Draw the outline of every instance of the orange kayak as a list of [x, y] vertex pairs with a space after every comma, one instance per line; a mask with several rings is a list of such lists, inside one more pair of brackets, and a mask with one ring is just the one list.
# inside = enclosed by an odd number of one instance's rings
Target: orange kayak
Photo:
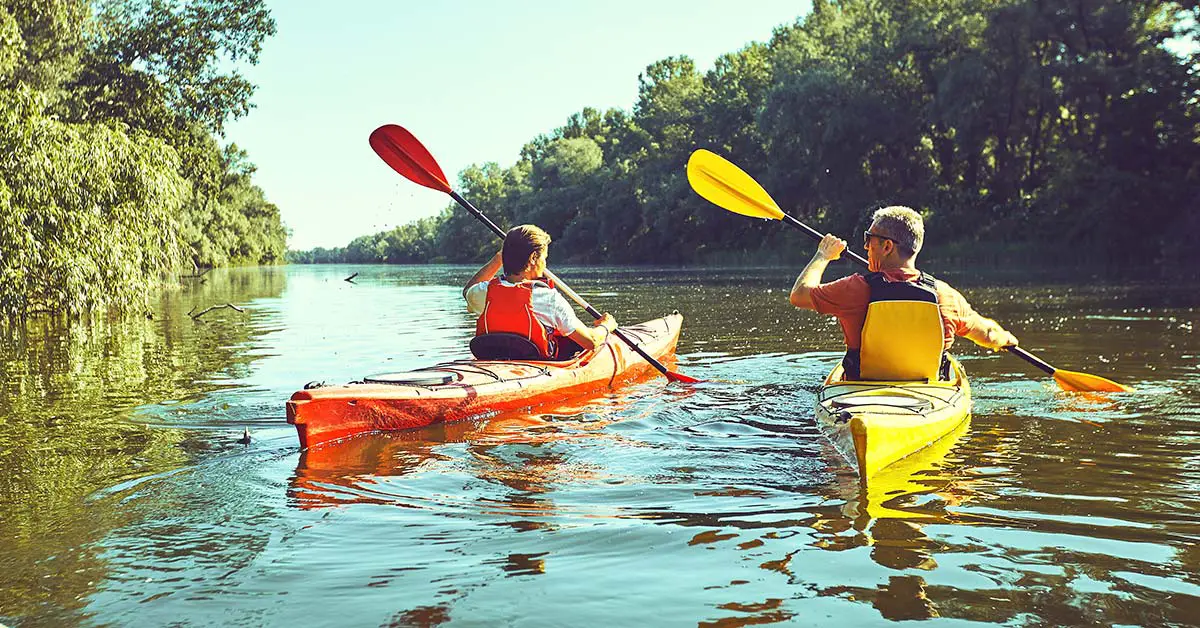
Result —
[[[311, 387], [295, 392], [286, 405], [287, 422], [296, 426], [301, 449], [365, 433], [414, 429], [437, 423], [477, 419], [560, 401], [618, 385], [655, 372], [652, 366], [614, 336], [605, 345], [566, 361], [517, 361], [457, 360], [410, 372], [374, 376], [347, 385]], [[682, 315], [675, 314], [620, 329], [650, 355], [660, 360], [673, 356], [682, 324]]]

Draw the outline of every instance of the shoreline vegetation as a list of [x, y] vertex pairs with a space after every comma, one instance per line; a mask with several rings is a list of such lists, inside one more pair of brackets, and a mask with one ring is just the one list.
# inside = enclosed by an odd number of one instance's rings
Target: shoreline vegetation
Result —
[[95, 3], [88, 0], [0, 0], [0, 324], [16, 323], [35, 315], [63, 315], [76, 319], [100, 311], [144, 312], [157, 290], [216, 266], [283, 263], [287, 234], [278, 209], [251, 180], [255, 168], [244, 150], [220, 142], [225, 122], [248, 113], [254, 87], [233, 68], [241, 62], [256, 64], [263, 41], [275, 32], [275, 24], [261, 0], [209, 0], [205, 2], [135, 0]]
[[[704, 74], [686, 56], [657, 60], [638, 77], [638, 97], [631, 110], [585, 108], [552, 133], [531, 139], [510, 168], [487, 162], [461, 171], [456, 189], [502, 226], [536, 222], [553, 236], [560, 263], [644, 264], [753, 263], [808, 259], [812, 250], [777, 225], [733, 216], [710, 206], [688, 188], [683, 166], [692, 150], [707, 147], [752, 173], [788, 212], [818, 229], [844, 236], [854, 245], [872, 210], [886, 204], [907, 204], [926, 214], [930, 253], [951, 264], [1065, 264], [1098, 274], [1159, 267], [1163, 274], [1200, 272], [1185, 244], [1200, 228], [1200, 78], [1197, 40], [1200, 9], [1195, 3], [1049, 0], [814, 0], [811, 13], [776, 29], [770, 41], [724, 55]], [[450, 205], [438, 215], [353, 240], [347, 246], [287, 252], [290, 263], [477, 263], [492, 254], [497, 244], [469, 215]]]
[[[535, 222], [551, 232], [563, 263], [672, 264], [789, 261], [800, 247], [780, 226], [726, 215], [693, 195], [682, 167], [692, 150], [703, 147], [724, 155], [755, 175], [790, 214], [853, 241], [874, 207], [897, 202], [926, 213], [932, 250], [961, 263], [1072, 262], [1103, 270], [1158, 265], [1164, 272], [1198, 272], [1186, 245], [1200, 229], [1200, 125], [1198, 119], [1200, 7], [1194, 3], [1042, 0], [816, 0], [810, 13], [776, 29], [771, 39], [724, 55], [704, 74], [685, 56], [654, 61], [638, 78], [638, 97], [630, 110], [584, 108], [554, 132], [531, 139], [513, 166], [473, 165], [460, 173], [458, 189], [502, 225]], [[235, 68], [254, 63], [276, 26], [262, 0], [115, 0], [0, 0], [0, 325], [48, 314], [78, 318], [101, 311], [143, 313], [153, 293], [216, 266], [292, 263], [476, 263], [494, 251], [492, 236], [451, 205], [438, 215], [352, 241], [346, 247], [288, 252], [279, 210], [252, 181], [255, 168], [246, 152], [221, 140], [225, 123], [248, 113], [254, 88]]]

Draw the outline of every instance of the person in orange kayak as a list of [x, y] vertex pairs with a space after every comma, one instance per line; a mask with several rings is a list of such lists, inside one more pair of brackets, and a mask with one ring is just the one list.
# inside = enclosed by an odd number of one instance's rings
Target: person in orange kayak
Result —
[[[604, 344], [618, 325], [611, 315], [605, 312], [590, 328], [582, 322], [565, 299], [545, 276], [550, 235], [535, 225], [521, 225], [508, 230], [501, 250], [472, 276], [462, 292], [469, 311], [479, 316], [476, 327], [476, 337], [472, 342], [472, 352], [481, 359], [566, 359], [582, 350], [590, 350]], [[513, 335], [524, 338], [528, 343], [513, 340]]]
[[948, 284], [918, 270], [914, 263], [923, 243], [924, 231], [921, 215], [908, 207], [892, 206], [877, 210], [863, 240], [870, 271], [865, 275], [857, 273], [829, 283], [821, 283], [821, 278], [829, 262], [838, 259], [846, 247], [846, 242], [830, 234], [824, 236], [815, 255], [798, 277], [788, 298], [795, 307], [837, 317], [842, 329], [847, 350], [843, 363], [847, 379], [907, 381], [948, 377], [948, 363], [944, 357], [955, 336], [963, 336], [994, 351], [1018, 344], [1018, 339], [996, 322], [977, 314], [962, 295]]

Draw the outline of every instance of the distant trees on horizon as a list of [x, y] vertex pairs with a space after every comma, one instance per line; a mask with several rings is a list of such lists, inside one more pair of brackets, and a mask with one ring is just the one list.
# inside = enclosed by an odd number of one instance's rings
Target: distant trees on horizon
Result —
[[[1185, 254], [1177, 234], [1200, 232], [1200, 125], [1197, 118], [1197, 26], [1200, 10], [1195, 2], [1096, 0], [814, 0], [811, 13], [777, 29], [770, 41], [724, 55], [704, 74], [686, 56], [657, 60], [639, 76], [638, 96], [631, 111], [585, 108], [552, 133], [531, 139], [510, 168], [489, 162], [460, 172], [457, 189], [499, 224], [537, 223], [554, 236], [556, 260], [592, 263], [684, 263], [808, 257], [782, 228], [723, 212], [700, 199], [688, 187], [683, 167], [694, 148], [707, 148], [727, 157], [753, 175], [788, 212], [822, 230], [845, 235], [862, 230], [872, 208], [891, 203], [911, 205], [926, 214], [930, 243], [941, 255], [971, 259], [1053, 259], [1112, 264], [1181, 260]], [[436, 216], [354, 240], [345, 247], [288, 253], [292, 262], [480, 262], [497, 248], [491, 233], [453, 204]]]

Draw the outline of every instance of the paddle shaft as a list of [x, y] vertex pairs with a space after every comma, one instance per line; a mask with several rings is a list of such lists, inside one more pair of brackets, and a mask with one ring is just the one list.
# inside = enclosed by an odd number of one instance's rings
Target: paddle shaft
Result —
[[[449, 190], [450, 196], [458, 203], [472, 214], [503, 240], [505, 232], [472, 204], [454, 190]], [[587, 311], [596, 320], [602, 319], [603, 315], [551, 272], [547, 270], [547, 275], [561, 291]], [[672, 374], [657, 360], [646, 352], [618, 328], [612, 332], [621, 340], [664, 375], [670, 378]]]
[[506, 236], [505, 232], [472, 204], [452, 189], [446, 191], [458, 204], [466, 209], [482, 222], [499, 237], [502, 239]]
[[[785, 213], [782, 219], [784, 222], [798, 228], [806, 233], [815, 240], [820, 242], [825, 236], [791, 216]], [[865, 268], [869, 267], [868, 261], [859, 255], [847, 249], [843, 251], [843, 255]]]
[[1057, 369], [1049, 364], [1016, 345], [1003, 347], [1005, 350], [1021, 358], [1045, 373], [1052, 376], [1056, 373]]

